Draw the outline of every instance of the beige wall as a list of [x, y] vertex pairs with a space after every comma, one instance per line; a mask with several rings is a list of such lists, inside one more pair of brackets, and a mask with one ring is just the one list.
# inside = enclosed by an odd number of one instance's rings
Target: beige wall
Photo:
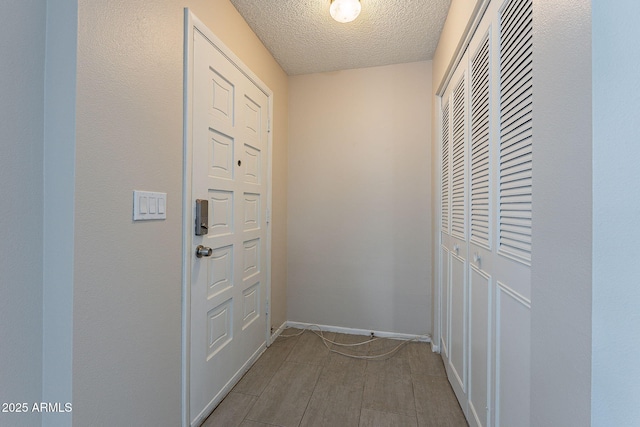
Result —
[[289, 162], [289, 233], [288, 320], [342, 327], [415, 334], [431, 333], [430, 246], [430, 207], [431, 61], [290, 77]]
[[[183, 7], [187, 6], [265, 82], [274, 93], [273, 215], [272, 322], [279, 326], [285, 319], [286, 291], [286, 249], [287, 77], [232, 6], [228, 0], [156, 1], [142, 0], [126, 1], [112, 0], [99, 2], [80, 0], [78, 24], [75, 225], [73, 349], [73, 424], [78, 426], [97, 425], [179, 425], [181, 418], [181, 281], [183, 101]], [[131, 219], [133, 189], [168, 192], [167, 220], [133, 223]]]

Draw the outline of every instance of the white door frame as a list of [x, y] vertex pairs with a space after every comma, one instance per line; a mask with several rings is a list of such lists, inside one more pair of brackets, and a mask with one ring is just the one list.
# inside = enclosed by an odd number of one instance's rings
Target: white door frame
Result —
[[271, 223], [272, 201], [272, 131], [273, 93], [251, 70], [206, 27], [189, 9], [185, 7], [184, 14], [185, 31], [184, 48], [183, 91], [183, 226], [182, 253], [182, 383], [182, 427], [190, 426], [189, 404], [190, 400], [190, 353], [191, 291], [190, 287], [191, 279], [191, 269], [192, 243], [194, 231], [194, 214], [195, 208], [192, 204], [191, 196], [192, 184], [192, 163], [193, 141], [192, 128], [193, 114], [191, 107], [193, 88], [193, 58], [194, 50], [193, 43], [194, 33], [196, 29], [206, 37], [250, 80], [268, 97], [267, 186], [267, 239], [266, 268], [266, 329], [265, 333], [267, 346], [271, 345], [270, 318], [271, 276], [271, 240], [272, 234]]

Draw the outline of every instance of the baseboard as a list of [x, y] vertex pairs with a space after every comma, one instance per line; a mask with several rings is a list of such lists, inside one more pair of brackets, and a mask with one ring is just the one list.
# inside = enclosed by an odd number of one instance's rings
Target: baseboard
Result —
[[332, 332], [356, 335], [369, 336], [373, 333], [375, 337], [403, 340], [414, 340], [420, 342], [432, 343], [430, 334], [420, 335], [415, 335], [382, 331], [379, 331], [367, 329], [359, 329], [342, 327], [327, 325], [320, 325], [301, 322], [287, 321], [285, 323], [287, 327], [302, 329], [320, 330], [324, 332]]
[[271, 333], [269, 345], [274, 342], [277, 338], [283, 331], [287, 326], [287, 321], [283, 322], [281, 326]]

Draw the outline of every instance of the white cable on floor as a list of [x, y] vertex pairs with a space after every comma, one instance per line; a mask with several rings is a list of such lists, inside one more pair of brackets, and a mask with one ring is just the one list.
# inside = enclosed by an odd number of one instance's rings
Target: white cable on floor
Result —
[[[348, 347], [352, 347], [366, 344], [378, 340], [377, 336], [362, 342], [349, 344], [335, 342], [324, 337], [322, 329], [317, 325], [310, 325], [310, 327], [314, 327], [318, 329], [319, 333], [310, 328], [308, 329], [302, 329], [299, 333], [291, 335], [285, 335], [281, 334], [280, 337], [286, 338], [299, 336], [308, 330], [312, 332], [322, 339], [323, 343], [327, 349], [331, 352], [355, 359], [361, 359], [370, 360], [381, 359], [394, 354], [403, 346], [411, 342], [416, 341], [422, 338], [430, 338], [430, 335], [417, 335], [410, 339], [403, 339], [400, 344], [388, 352], [376, 355], [370, 355], [366, 356], [362, 355], [354, 355], [341, 352], [329, 347], [328, 342], [337, 346]], [[285, 329], [294, 329], [292, 328], [286, 327]]]
[[[339, 346], [350, 347], [357, 346], [369, 343], [380, 339], [376, 337], [370, 338], [365, 341], [357, 343], [340, 343], [332, 341], [325, 337], [324, 337], [321, 329], [319, 329], [320, 334], [312, 329], [302, 329], [299, 333], [291, 335], [279, 335], [282, 337], [286, 338], [290, 337], [294, 337], [302, 335], [307, 330], [314, 333], [319, 336], [325, 341]], [[296, 328], [291, 328], [287, 327], [284, 329], [298, 329]], [[315, 327], [321, 328], [317, 325], [310, 325]]]

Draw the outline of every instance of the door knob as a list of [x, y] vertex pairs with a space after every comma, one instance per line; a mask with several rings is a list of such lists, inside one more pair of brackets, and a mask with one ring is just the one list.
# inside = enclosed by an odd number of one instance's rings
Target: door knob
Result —
[[207, 257], [212, 255], [212, 249], [208, 247], [206, 247], [202, 245], [198, 245], [196, 248], [196, 257], [198, 258]]

